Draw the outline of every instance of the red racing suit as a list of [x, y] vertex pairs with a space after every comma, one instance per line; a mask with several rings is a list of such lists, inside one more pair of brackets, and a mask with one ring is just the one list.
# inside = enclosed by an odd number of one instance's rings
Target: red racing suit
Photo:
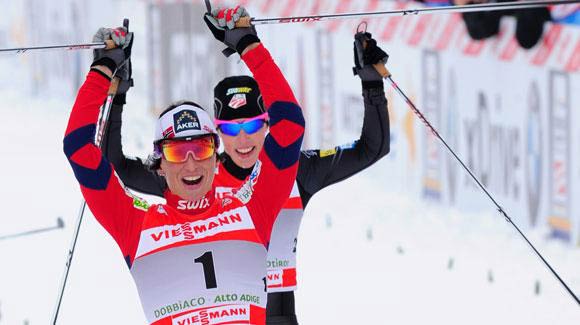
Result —
[[265, 48], [261, 45], [242, 57], [260, 86], [270, 118], [270, 131], [253, 172], [236, 193], [215, 198], [215, 188], [194, 204], [196, 209], [182, 209], [187, 202], [166, 191], [167, 204], [150, 206], [144, 201], [129, 194], [117, 177], [112, 166], [104, 157], [100, 149], [93, 144], [100, 107], [106, 97], [110, 80], [97, 71], [91, 71], [78, 93], [69, 121], [64, 140], [64, 150], [90, 209], [99, 222], [115, 240], [131, 270], [148, 321], [152, 324], [265, 324], [266, 293], [265, 289], [267, 248], [274, 220], [290, 194], [296, 175], [304, 129], [304, 118], [289, 85]]

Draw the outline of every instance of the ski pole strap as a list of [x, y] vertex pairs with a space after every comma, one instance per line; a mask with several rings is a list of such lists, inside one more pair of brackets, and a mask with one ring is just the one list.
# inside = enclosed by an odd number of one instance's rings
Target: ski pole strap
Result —
[[[386, 79], [391, 77], [391, 75], [390, 71], [386, 68], [386, 64], [383, 62], [378, 62], [374, 64], [373, 65], [373, 66], [382, 77]], [[363, 31], [358, 31], [361, 25], [365, 24], [366, 26], [366, 22], [362, 22], [357, 28], [357, 37], [363, 37], [362, 42], [363, 49], [367, 49], [367, 40]], [[365, 27], [365, 31], [366, 33], [366, 29]]]

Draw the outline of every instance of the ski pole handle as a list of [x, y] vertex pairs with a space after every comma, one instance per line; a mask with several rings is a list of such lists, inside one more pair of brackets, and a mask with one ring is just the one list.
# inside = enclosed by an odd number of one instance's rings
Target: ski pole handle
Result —
[[239, 20], [235, 23], [235, 27], [238, 28], [244, 28], [251, 27], [252, 25], [252, 18], [248, 16], [246, 16], [239, 18]]
[[382, 77], [385, 78], [385, 79], [390, 77], [391, 75], [390, 71], [387, 69], [385, 64], [383, 63], [377, 63], [373, 65], [373, 66]]
[[105, 49], [110, 50], [116, 48], [117, 46], [113, 40], [105, 40]]
[[[248, 16], [249, 17], [241, 17], [235, 24], [235, 28], [240, 28], [251, 27], [252, 25], [252, 18]], [[210, 0], [205, 0], [206, 10], [207, 8], [207, 13], [211, 15], [212, 11], [212, 8]]]
[[[381, 62], [378, 63], [374, 64], [373, 65], [373, 66], [381, 76], [385, 79], [390, 77], [391, 75], [390, 71], [387, 69], [385, 63]], [[367, 49], [366, 48], [367, 46], [367, 42], [365, 39], [363, 42], [363, 48]]]
[[[113, 40], [105, 40], [105, 49], [109, 50], [117, 48], [117, 46]], [[129, 20], [128, 18], [124, 18], [123, 23], [123, 27], [125, 27], [127, 31], [128, 34], [129, 30]]]

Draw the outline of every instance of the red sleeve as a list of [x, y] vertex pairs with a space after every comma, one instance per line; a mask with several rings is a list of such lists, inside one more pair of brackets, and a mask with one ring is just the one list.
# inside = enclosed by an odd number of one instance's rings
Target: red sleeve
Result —
[[265, 140], [264, 146], [253, 172], [248, 181], [253, 191], [251, 198], [247, 205], [253, 216], [255, 225], [263, 240], [267, 245], [276, 216], [289, 196], [295, 180], [298, 166], [298, 162], [304, 131], [304, 118], [302, 112], [288, 83], [273, 60], [269, 52], [261, 44], [256, 48], [250, 51], [242, 57], [253, 74], [260, 88], [266, 106], [269, 107], [268, 112], [270, 120], [270, 131]]
[[64, 151], [70, 163], [76, 178], [80, 184], [82, 193], [91, 211], [99, 222], [115, 240], [121, 249], [128, 263], [133, 260], [139, 238], [140, 228], [145, 211], [139, 209], [133, 206], [142, 206], [138, 204], [133, 204], [134, 198], [125, 192], [124, 188], [114, 173], [112, 165], [104, 158], [100, 149], [94, 145], [94, 140], [99, 110], [106, 97], [110, 81], [99, 73], [91, 71], [79, 91], [70, 116], [63, 143]]
[[266, 108], [269, 109], [272, 104], [277, 101], [287, 102], [296, 104], [298, 103], [290, 86], [279, 68], [274, 62], [268, 50], [261, 44], [256, 48], [247, 52], [242, 58], [258, 83]]

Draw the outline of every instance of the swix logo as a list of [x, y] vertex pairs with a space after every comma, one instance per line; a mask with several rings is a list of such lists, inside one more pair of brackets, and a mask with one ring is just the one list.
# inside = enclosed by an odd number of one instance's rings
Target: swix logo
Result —
[[201, 199], [196, 201], [180, 200], [178, 202], [177, 209], [180, 210], [191, 210], [202, 209], [206, 208], [210, 206], [209, 199], [205, 197]]
[[302, 18], [283, 18], [279, 20], [279, 23], [293, 23], [308, 22], [321, 21], [321, 18], [319, 17], [304, 17]]
[[183, 110], [173, 115], [174, 123], [174, 133], [183, 132], [189, 130], [201, 130], [200, 122], [197, 115], [195, 111], [191, 110]]

